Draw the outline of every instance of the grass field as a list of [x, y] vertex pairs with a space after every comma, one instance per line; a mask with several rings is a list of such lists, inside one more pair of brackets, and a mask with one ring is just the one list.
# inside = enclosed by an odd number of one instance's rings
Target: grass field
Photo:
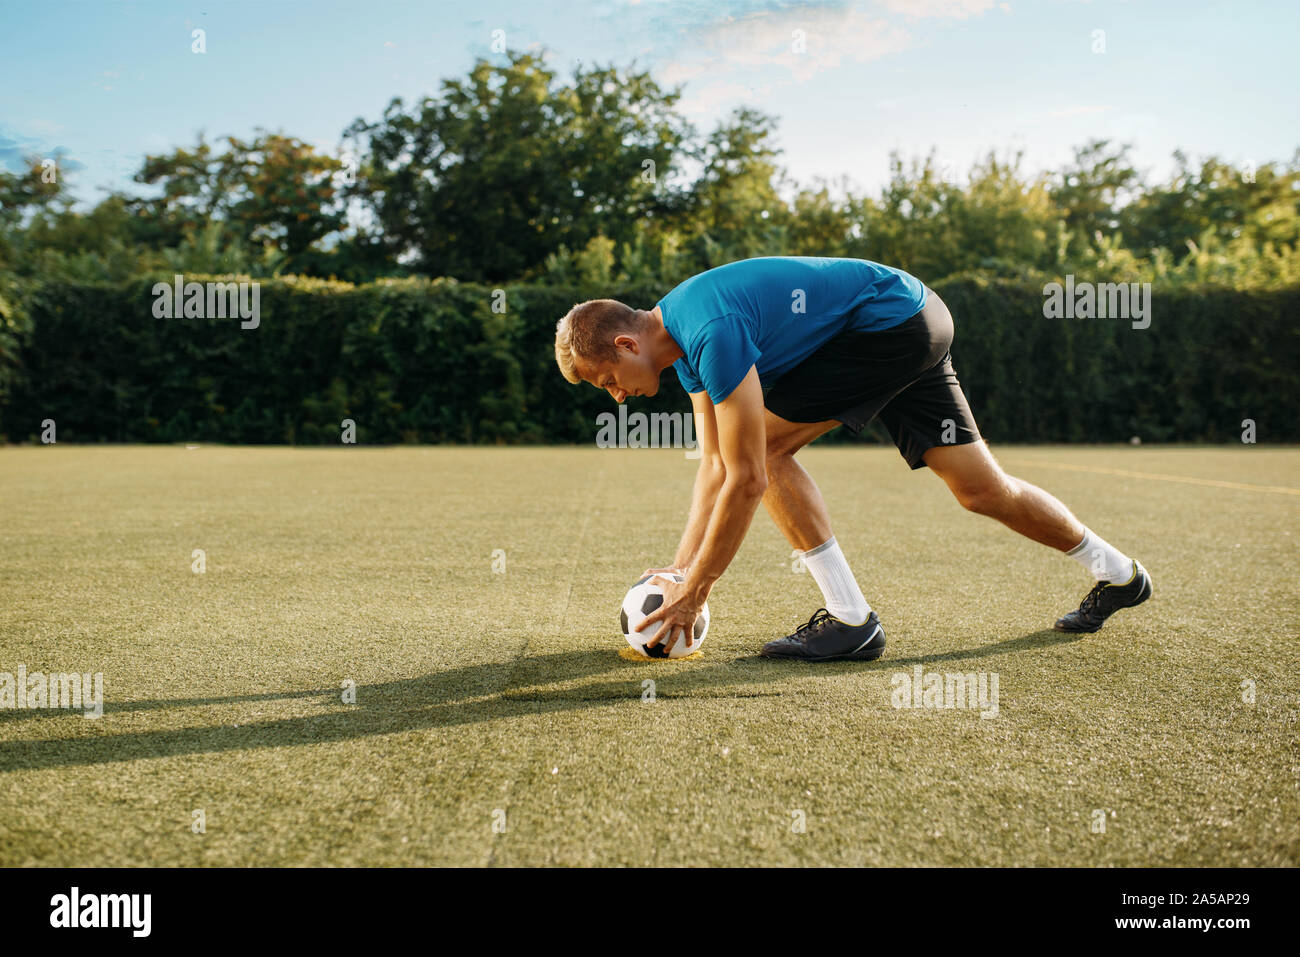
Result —
[[[810, 575], [792, 570], [791, 550], [761, 509], [737, 559], [712, 593], [713, 628], [698, 661], [638, 662], [623, 659], [615, 612], [625, 589], [645, 566], [670, 561], [687, 509], [694, 466], [680, 451], [497, 448], [285, 449], [54, 446], [0, 449], [0, 672], [103, 672], [106, 705], [97, 721], [65, 710], [0, 710], [0, 865], [1294, 865], [1300, 863], [1300, 755], [1297, 751], [1300, 449], [1006, 447], [994, 450], [1008, 470], [1055, 492], [1101, 535], [1142, 559], [1155, 580], [1155, 598], [1087, 638], [1049, 630], [1091, 585], [1076, 563], [960, 509], [933, 475], [909, 472], [894, 450], [871, 446], [811, 448], [800, 456], [827, 496], [838, 536], [889, 636], [886, 657], [874, 663], [793, 664], [756, 658], [759, 645], [804, 621], [822, 602]], [[893, 677], [923, 671], [997, 674], [999, 711], [892, 707]], [[192, 571], [195, 548], [206, 552], [206, 572]], [[344, 703], [344, 682], [356, 682], [356, 704]]]

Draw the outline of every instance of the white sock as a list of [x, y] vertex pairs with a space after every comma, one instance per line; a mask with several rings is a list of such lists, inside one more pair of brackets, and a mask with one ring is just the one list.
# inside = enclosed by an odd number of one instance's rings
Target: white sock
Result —
[[850, 625], [861, 625], [866, 621], [872, 611], [861, 591], [836, 539], [832, 536], [827, 542], [802, 553], [801, 558], [823, 593], [826, 608], [832, 615]]
[[1085, 535], [1080, 544], [1066, 553], [1077, 561], [1097, 580], [1115, 584], [1122, 584], [1131, 580], [1135, 573], [1135, 566], [1132, 560], [1095, 534], [1089, 529], [1085, 528]]

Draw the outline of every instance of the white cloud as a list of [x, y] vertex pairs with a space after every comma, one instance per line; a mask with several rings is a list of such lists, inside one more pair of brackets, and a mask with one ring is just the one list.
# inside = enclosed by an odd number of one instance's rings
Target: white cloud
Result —
[[677, 60], [670, 62], [656, 72], [656, 78], [663, 86], [670, 86], [685, 82], [710, 72], [710, 64], [704, 60], [696, 61]]
[[906, 15], [910, 19], [967, 19], [973, 16], [978, 16], [998, 6], [1006, 12], [1010, 12], [1010, 4], [996, 0], [876, 0], [880, 5], [892, 12]]
[[845, 62], [864, 62], [906, 49], [910, 41], [905, 31], [882, 20], [871, 19], [854, 10], [821, 7], [760, 12], [728, 18], [701, 29], [696, 53], [679, 58], [663, 67], [661, 75], [667, 83], [679, 83], [706, 74], [714, 77], [744, 69], [783, 70], [801, 84], [820, 72], [834, 69]]
[[699, 89], [688, 92], [679, 102], [678, 107], [686, 115], [712, 115], [720, 107], [736, 101], [746, 101], [753, 102], [767, 97], [772, 89], [771, 83], [753, 88], [742, 83], [725, 81], [711, 84]]
[[97, 88], [107, 91], [112, 91], [115, 87], [114, 83], [105, 82], [108, 80], [115, 80], [121, 75], [119, 70], [105, 70], [100, 73], [96, 79], [92, 80], [92, 85]]
[[1068, 117], [1096, 114], [1113, 109], [1112, 105], [1079, 105], [1050, 111], [1046, 115], [1053, 118]]

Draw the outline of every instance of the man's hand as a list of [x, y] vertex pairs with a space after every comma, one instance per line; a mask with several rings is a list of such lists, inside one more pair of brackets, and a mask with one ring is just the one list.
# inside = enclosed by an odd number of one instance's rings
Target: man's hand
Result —
[[646, 642], [646, 647], [654, 647], [663, 642], [664, 654], [670, 654], [679, 637], [685, 636], [688, 649], [693, 639], [695, 622], [707, 598], [707, 594], [701, 595], [689, 580], [680, 584], [657, 574], [651, 581], [663, 587], [664, 599], [660, 607], [645, 618], [638, 630], [644, 630], [647, 625], [657, 621], [663, 622], [652, 638]]

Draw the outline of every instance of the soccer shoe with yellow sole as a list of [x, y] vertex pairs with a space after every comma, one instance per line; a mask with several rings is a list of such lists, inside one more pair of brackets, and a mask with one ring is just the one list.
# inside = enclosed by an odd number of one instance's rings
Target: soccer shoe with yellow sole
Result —
[[808, 622], [800, 626], [794, 634], [766, 643], [761, 652], [762, 656], [799, 659], [809, 661], [846, 660], [875, 660], [883, 654], [886, 642], [882, 626], [876, 613], [872, 610], [866, 622], [860, 625], [850, 625], [832, 616], [826, 608], [817, 611]]
[[1134, 573], [1127, 583], [1110, 583], [1099, 581], [1083, 600], [1078, 610], [1068, 613], [1055, 622], [1054, 629], [1061, 632], [1092, 633], [1100, 629], [1107, 618], [1118, 610], [1136, 606], [1150, 598], [1153, 592], [1151, 579], [1144, 567], [1134, 560]]

